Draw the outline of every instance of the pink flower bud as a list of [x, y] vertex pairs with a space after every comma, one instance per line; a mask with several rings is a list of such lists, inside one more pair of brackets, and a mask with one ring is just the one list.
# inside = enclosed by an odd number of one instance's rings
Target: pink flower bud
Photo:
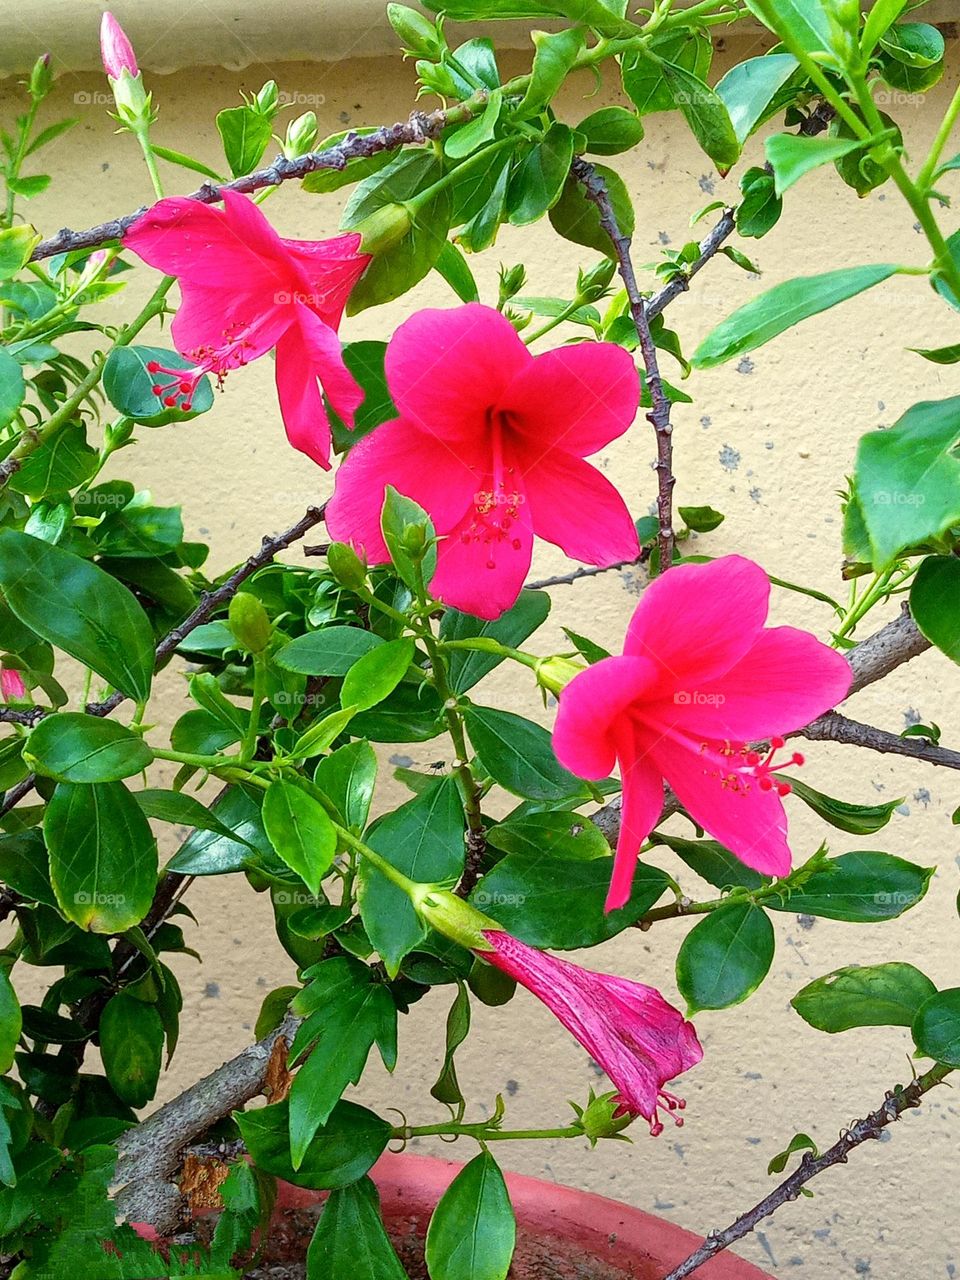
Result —
[[0, 672], [0, 693], [5, 701], [13, 699], [26, 699], [26, 688], [21, 674], [18, 670], [3, 668]]
[[100, 43], [102, 63], [107, 76], [112, 80], [118, 80], [125, 69], [133, 78], [140, 74], [133, 48], [123, 29], [110, 11], [103, 13], [100, 32]]

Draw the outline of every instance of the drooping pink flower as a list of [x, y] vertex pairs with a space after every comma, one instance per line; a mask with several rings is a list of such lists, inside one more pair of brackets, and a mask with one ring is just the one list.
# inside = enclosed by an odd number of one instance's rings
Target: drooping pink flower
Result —
[[20, 671], [16, 669], [3, 667], [0, 671], [0, 694], [6, 702], [12, 699], [22, 700], [26, 698], [27, 694], [26, 688]]
[[252, 200], [224, 189], [222, 210], [188, 198], [165, 198], [148, 210], [124, 236], [124, 243], [150, 265], [178, 278], [183, 302], [170, 328], [176, 348], [196, 364], [188, 371], [149, 365], [150, 373], [167, 377], [153, 388], [164, 404], [188, 409], [200, 378], [210, 372], [221, 382], [225, 375], [276, 348], [276, 379], [282, 416], [291, 445], [329, 469], [330, 429], [317, 381], [338, 415], [350, 426], [364, 393], [346, 368], [337, 332], [347, 297], [371, 258], [358, 252], [361, 237], [355, 232], [318, 242], [281, 239]]
[[[643, 1115], [648, 1121], [654, 1136], [663, 1131], [657, 1108], [663, 1106], [671, 1114], [683, 1109], [686, 1103], [664, 1089], [666, 1083], [698, 1063], [704, 1055], [693, 1026], [652, 987], [585, 969], [548, 953], [532, 948], [506, 933], [484, 929], [483, 936], [494, 950], [478, 952], [481, 958], [508, 974], [543, 1002], [608, 1075], [618, 1091], [618, 1114]], [[682, 1125], [682, 1117], [674, 1116], [675, 1122]]]
[[133, 48], [125, 32], [112, 13], [108, 11], [103, 14], [100, 31], [100, 45], [102, 62], [105, 73], [111, 80], [119, 80], [124, 69], [134, 78], [140, 73]]
[[515, 602], [530, 565], [534, 534], [561, 547], [569, 556], [596, 565], [613, 564], [639, 555], [637, 536], [625, 504], [613, 485], [584, 459], [626, 431], [636, 414], [640, 388], [633, 360], [620, 346], [587, 342], [532, 356], [506, 318], [492, 308], [472, 303], [452, 310], [423, 310], [398, 328], [386, 352], [386, 379], [399, 414], [354, 445], [337, 475], [335, 494], [327, 508], [327, 525], [334, 537], [361, 546], [372, 564], [390, 561], [379, 524], [385, 489], [389, 484], [429, 512], [441, 541], [431, 592], [442, 601], [481, 618], [494, 619]]
[[[563, 765], [583, 778], [602, 779], [619, 763], [623, 787], [621, 824], [607, 910], [622, 906], [628, 897], [640, 847], [660, 817], [665, 779], [692, 819], [749, 866], [766, 875], [784, 876], [792, 865], [782, 798], [791, 788], [771, 775], [786, 765], [804, 763], [799, 753], [779, 764], [774, 755], [784, 744], [781, 736], [806, 724], [847, 696], [852, 672], [843, 658], [807, 632], [789, 627], [766, 628], [770, 580], [757, 564], [737, 555], [707, 563], [675, 566], [646, 588], [629, 626], [623, 655], [604, 659], [579, 674], [563, 689], [553, 735], [554, 750]], [[763, 756], [749, 744], [769, 739], [773, 749]]]

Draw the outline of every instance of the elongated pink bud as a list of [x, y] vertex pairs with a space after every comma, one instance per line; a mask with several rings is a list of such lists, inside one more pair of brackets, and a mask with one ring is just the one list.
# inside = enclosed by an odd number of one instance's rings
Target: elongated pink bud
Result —
[[26, 695], [26, 688], [21, 674], [18, 670], [3, 668], [0, 672], [0, 693], [5, 701], [13, 699], [24, 699]]
[[123, 29], [112, 14], [108, 11], [103, 14], [100, 32], [100, 43], [102, 63], [107, 76], [113, 80], [119, 80], [124, 69], [134, 78], [140, 73], [133, 48]]

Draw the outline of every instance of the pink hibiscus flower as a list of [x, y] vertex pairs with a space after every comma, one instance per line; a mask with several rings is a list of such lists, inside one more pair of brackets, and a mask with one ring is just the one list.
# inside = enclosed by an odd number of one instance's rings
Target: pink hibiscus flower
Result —
[[429, 512], [441, 541], [431, 593], [448, 604], [484, 619], [496, 618], [515, 602], [530, 566], [534, 534], [561, 547], [570, 557], [596, 565], [613, 564], [639, 555], [637, 536], [625, 504], [611, 483], [584, 459], [626, 431], [636, 414], [640, 386], [633, 361], [623, 349], [611, 344], [587, 342], [532, 356], [506, 318], [492, 308], [473, 303], [450, 310], [423, 310], [399, 327], [386, 350], [386, 379], [399, 414], [353, 446], [337, 475], [335, 493], [327, 509], [327, 525], [334, 538], [355, 543], [373, 564], [390, 561], [379, 523], [386, 485], [390, 484]]
[[[477, 952], [481, 958], [508, 974], [543, 1002], [608, 1075], [618, 1090], [618, 1114], [644, 1115], [654, 1136], [663, 1131], [657, 1108], [662, 1105], [671, 1114], [683, 1109], [686, 1103], [664, 1089], [666, 1083], [698, 1063], [704, 1055], [693, 1026], [653, 988], [631, 981], [591, 971], [531, 947], [503, 932], [486, 930], [482, 934], [493, 950]], [[674, 1115], [675, 1123], [682, 1125], [682, 1117]]]
[[280, 238], [254, 203], [236, 192], [223, 190], [223, 210], [186, 198], [163, 199], [146, 212], [124, 236], [124, 244], [150, 265], [179, 279], [183, 302], [170, 328], [177, 350], [196, 364], [188, 370], [149, 366], [150, 372], [169, 377], [153, 389], [166, 405], [188, 409], [200, 378], [210, 372], [221, 382], [227, 373], [276, 348], [276, 379], [282, 416], [290, 443], [325, 468], [329, 469], [330, 429], [317, 381], [338, 415], [350, 426], [364, 394], [344, 364], [337, 330], [348, 295], [371, 258], [358, 252], [360, 237], [356, 232], [321, 241], [299, 241]]
[[[774, 753], [785, 745], [780, 736], [806, 724], [847, 696], [852, 672], [843, 657], [806, 632], [788, 627], [766, 628], [770, 580], [755, 562], [730, 555], [710, 563], [675, 566], [646, 589], [629, 625], [623, 655], [604, 659], [577, 675], [562, 691], [553, 737], [554, 750], [565, 767], [587, 779], [605, 778], [619, 762], [623, 787], [621, 825], [607, 911], [627, 902], [640, 846], [658, 821], [663, 806], [663, 780], [667, 781], [690, 816], [745, 864], [767, 875], [784, 876], [792, 865], [782, 798], [790, 786], [770, 776], [787, 765], [804, 763], [799, 753], [779, 764]], [[770, 739], [773, 749], [763, 757], [748, 744]]]

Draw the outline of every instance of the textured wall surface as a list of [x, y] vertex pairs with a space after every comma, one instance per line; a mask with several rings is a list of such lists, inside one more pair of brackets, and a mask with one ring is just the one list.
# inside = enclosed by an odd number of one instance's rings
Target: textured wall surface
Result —
[[[803, 858], [829, 833], [834, 853], [873, 846], [939, 867], [929, 898], [902, 920], [873, 928], [778, 914], [775, 972], [745, 1005], [697, 1019], [707, 1056], [681, 1086], [688, 1099], [686, 1127], [651, 1141], [637, 1125], [635, 1145], [607, 1144], [593, 1151], [573, 1142], [503, 1144], [496, 1153], [506, 1166], [610, 1194], [701, 1231], [724, 1224], [767, 1191], [766, 1163], [800, 1129], [824, 1146], [909, 1072], [907, 1030], [878, 1029], [829, 1038], [807, 1027], [788, 1007], [799, 986], [841, 964], [899, 959], [917, 963], [941, 986], [960, 982], [957, 959], [960, 839], [949, 818], [958, 801], [953, 773], [839, 747], [814, 746], [805, 773], [811, 783], [849, 800], [904, 797], [888, 829], [865, 841], [823, 827], [796, 803], [791, 806], [793, 848]], [[925, 363], [903, 348], [953, 342], [950, 315], [922, 281], [903, 277], [807, 324], [734, 365], [695, 375], [685, 385], [695, 402], [675, 410], [679, 503], [717, 505], [728, 519], [702, 546], [754, 555], [772, 573], [840, 594], [840, 514], [837, 498], [862, 431], [891, 423], [914, 401], [953, 394], [956, 372]], [[777, 1277], [804, 1279], [936, 1280], [960, 1274], [960, 1224], [955, 1207], [960, 1109], [950, 1088], [941, 1088], [914, 1114], [816, 1183], [816, 1197], [788, 1207], [740, 1250]], [[188, 536], [212, 542], [214, 568], [233, 564], [331, 490], [331, 479], [285, 445], [268, 358], [231, 377], [211, 413], [191, 425], [146, 431], [115, 465], [163, 503], [182, 503]], [[781, 279], [859, 262], [924, 262], [925, 244], [896, 194], [887, 189], [862, 202], [823, 170], [791, 194], [784, 217], [770, 237], [744, 246], [764, 272], [760, 283], [721, 257], [669, 313], [688, 350], [732, 308]], [[180, 1048], [161, 1095], [168, 1097], [248, 1041], [262, 995], [294, 975], [273, 934], [269, 905], [234, 878], [196, 883], [188, 899], [202, 926], [203, 962], [177, 962], [186, 1002]], [[156, 140], [219, 164], [213, 114], [273, 75], [294, 104], [317, 109], [323, 132], [403, 118], [413, 103], [413, 72], [398, 61], [355, 58], [326, 65], [256, 63], [239, 73], [207, 68], [150, 80], [160, 112]], [[475, 1033], [458, 1057], [459, 1076], [476, 1115], [505, 1093], [511, 1126], [562, 1124], [568, 1098], [582, 1099], [598, 1078], [586, 1056], [541, 1007], [522, 993], [507, 1010], [475, 1009]], [[149, 200], [149, 187], [130, 137], [112, 138], [98, 73], [65, 74], [49, 110], [79, 116], [79, 127], [46, 153], [60, 180], [32, 211], [38, 227], [84, 226]], [[639, 151], [616, 160], [638, 208], [635, 260], [643, 265], [690, 238], [689, 215], [712, 199], [736, 199], [736, 178], [720, 181], [678, 121], [656, 116]], [[445, 994], [441, 990], [403, 1019], [396, 1077], [373, 1068], [357, 1096], [374, 1108], [398, 1107], [415, 1124], [443, 1117], [426, 1092], [440, 1065]], [[851, 713], [896, 731], [915, 719], [939, 721], [949, 742], [959, 731], [956, 670], [941, 655], [927, 654], [851, 702]], [[545, 653], [561, 643], [560, 622], [617, 646], [644, 580], [626, 572], [556, 590], [553, 618], [536, 641]], [[474, 265], [490, 299], [498, 262], [526, 261], [530, 294], [564, 293], [593, 255], [557, 239], [545, 222], [523, 233], [506, 228], [495, 249]], [[665, 922], [646, 934], [630, 931], [592, 954], [590, 963], [655, 984], [676, 1000], [673, 962], [685, 922]], [[642, 421], [602, 459], [638, 516], [651, 509], [654, 493], [652, 434]], [[285, 235], [318, 237], [336, 230], [339, 202], [288, 189], [270, 199], [269, 213]], [[415, 307], [456, 303], [436, 276], [398, 304], [346, 321], [344, 338], [382, 337]], [[957, 79], [954, 70], [926, 102], [891, 103], [913, 153], [924, 147]], [[773, 617], [826, 634], [831, 611], [812, 599], [776, 590]], [[504, 670], [490, 682], [489, 701], [543, 715], [525, 681]], [[568, 87], [561, 112], [570, 122], [617, 98], [584, 78]], [[424, 766], [445, 754], [437, 742], [383, 751], [383, 761]], [[120, 323], [149, 285], [143, 271], [125, 294], [100, 306], [105, 320]], [[162, 708], [168, 722], [187, 708], [183, 681], [168, 672]], [[535, 573], [563, 571], [561, 553], [540, 545]], [[13, 112], [9, 84], [0, 87], [1, 115]], [[186, 176], [170, 172], [169, 191], [188, 189]], [[513, 53], [503, 60], [517, 73], [526, 61]], [[753, 51], [746, 40], [733, 46], [739, 58]]]

